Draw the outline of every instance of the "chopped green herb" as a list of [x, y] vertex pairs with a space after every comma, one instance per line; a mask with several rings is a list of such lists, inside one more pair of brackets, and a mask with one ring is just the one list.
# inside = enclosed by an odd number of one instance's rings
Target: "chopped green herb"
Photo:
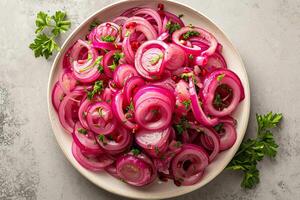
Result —
[[78, 128], [77, 131], [82, 134], [86, 135], [88, 132], [87, 130], [82, 128]]
[[216, 125], [212, 128], [214, 128], [216, 132], [220, 133], [223, 129], [224, 123], [220, 123]]
[[159, 148], [156, 146], [154, 148], [156, 154], [159, 154], [160, 152]]
[[154, 56], [153, 56], [150, 61], [151, 64], [153, 65], [157, 64], [159, 60], [163, 58], [163, 54], [159, 54]]
[[181, 18], [185, 15], [183, 14], [179, 14], [178, 17]]
[[191, 54], [189, 54], [189, 59], [193, 60], [192, 59], [195, 57]]
[[156, 115], [160, 112], [156, 109], [154, 109], [151, 111], [153, 115]]
[[220, 107], [222, 105], [223, 105], [222, 99], [220, 94], [216, 94], [214, 101], [214, 105], [217, 105], [215, 106]]
[[125, 34], [125, 37], [128, 37], [129, 36], [131, 32], [128, 30], [127, 30]]
[[176, 141], [176, 144], [175, 142], [174, 147], [178, 148], [182, 146], [182, 143], [180, 141]]
[[222, 81], [225, 76], [225, 74], [221, 74], [217, 76], [217, 81], [220, 82]]
[[104, 69], [102, 65], [100, 64], [99, 63], [97, 70], [98, 68], [98, 71], [101, 75], [104, 71]]
[[174, 127], [177, 134], [180, 135], [189, 128], [190, 128], [189, 122], [188, 121], [186, 117], [181, 117], [179, 122]]
[[191, 24], [187, 25], [191, 28], [193, 28], [195, 27]]
[[186, 100], [182, 102], [184, 105], [186, 110], [188, 110], [190, 108], [191, 100]]
[[93, 95], [98, 94], [104, 89], [103, 82], [101, 79], [100, 81], [96, 81], [94, 84], [93, 89], [92, 91], [88, 91], [87, 96], [89, 100], [90, 100], [95, 96]]
[[187, 82], [189, 81], [189, 77], [193, 75], [192, 73], [182, 73], [180, 77]]
[[89, 62], [92, 58], [92, 54], [88, 53], [87, 61], [88, 60]]
[[140, 150], [139, 149], [133, 148], [131, 151], [133, 154], [134, 155], [136, 156], [140, 154]]
[[243, 180], [241, 186], [245, 188], [252, 188], [260, 182], [259, 173], [257, 166], [258, 162], [262, 160], [266, 155], [272, 158], [276, 157], [278, 145], [275, 141], [273, 134], [270, 129], [277, 127], [282, 119], [282, 114], [269, 112], [268, 114], [262, 115], [256, 114], [257, 126], [258, 124], [257, 133], [257, 137], [253, 139], [248, 139], [243, 141], [238, 151], [232, 160], [227, 167], [227, 169], [241, 171], [244, 173]]
[[103, 36], [101, 37], [102, 41], [109, 42], [114, 42], [116, 38], [115, 37], [110, 35], [105, 35], [107, 36]]
[[135, 110], [134, 109], [133, 101], [129, 102], [131, 103], [126, 107], [126, 112], [131, 111]]
[[170, 32], [168, 33], [171, 34], [177, 30], [179, 30], [181, 28], [180, 24], [171, 22], [172, 21], [168, 21], [166, 25], [166, 29]]
[[186, 40], [190, 38], [191, 37], [200, 35], [200, 33], [196, 31], [187, 31], [187, 32], [182, 35], [184, 36], [182, 36], [184, 40]]
[[107, 144], [105, 136], [103, 134], [99, 134], [98, 137], [99, 141], [100, 141], [104, 144], [102, 145], [106, 145]]
[[100, 21], [97, 19], [95, 20], [90, 24], [89, 31], [91, 31], [99, 25], [100, 25]]

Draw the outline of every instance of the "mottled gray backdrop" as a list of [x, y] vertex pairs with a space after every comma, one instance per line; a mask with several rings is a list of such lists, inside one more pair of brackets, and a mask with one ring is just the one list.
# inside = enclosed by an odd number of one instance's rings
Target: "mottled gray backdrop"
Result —
[[[36, 13], [41, 10], [52, 12], [59, 9], [66, 10], [73, 24], [72, 30], [89, 15], [104, 6], [116, 1], [106, 0], [43, 0], [0, 0], [0, 138], [0, 200], [13, 199], [41, 199], [49, 200], [66, 199], [71, 200], [84, 199], [120, 199], [120, 198], [100, 189], [81, 176], [68, 162], [59, 148], [52, 133], [47, 113], [46, 96], [47, 83], [50, 67], [53, 60], [35, 59], [28, 45], [33, 40], [35, 27], [34, 22]], [[248, 136], [255, 133], [255, 112], [263, 113], [271, 110], [283, 112], [285, 117], [281, 130], [276, 136], [280, 146], [278, 157], [274, 160], [265, 159], [259, 166], [261, 173], [261, 183], [253, 190], [245, 191], [239, 187], [241, 179], [241, 174], [225, 171], [213, 181], [203, 188], [177, 199], [229, 200], [234, 199], [246, 200], [251, 199], [284, 199], [293, 200], [300, 199], [300, 140], [299, 136], [300, 98], [300, 0], [244, 0], [240, 1], [232, 0], [225, 1], [219, 0], [184, 0], [184, 2], [208, 16], [220, 26], [226, 32], [240, 52], [246, 65], [250, 81], [252, 94], [252, 104], [250, 125], [247, 132]], [[62, 42], [70, 32], [61, 38]]]

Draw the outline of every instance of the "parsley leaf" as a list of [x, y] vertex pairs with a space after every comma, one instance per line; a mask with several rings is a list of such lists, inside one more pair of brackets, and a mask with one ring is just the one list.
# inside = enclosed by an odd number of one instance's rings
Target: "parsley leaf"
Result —
[[150, 63], [153, 65], [157, 64], [159, 60], [163, 58], [163, 55], [161, 54], [157, 54], [159, 55], [155, 55], [151, 58]]
[[51, 18], [47, 13], [40, 11], [37, 15], [37, 17], [35, 23], [37, 28], [35, 32], [36, 34], [41, 32], [42, 31], [47, 27], [50, 25]]
[[225, 74], [221, 74], [217, 76], [217, 81], [220, 82], [222, 81], [225, 76]]
[[82, 134], [85, 135], [89, 132], [87, 130], [82, 128], [78, 128], [77, 131]]
[[64, 33], [65, 32], [70, 28], [71, 24], [71, 22], [67, 20], [65, 20], [66, 16], [66, 12], [58, 11], [56, 11], [54, 15], [51, 17], [54, 21], [55, 22], [55, 26], [52, 31], [52, 34], [53, 32], [54, 36], [58, 36], [60, 33]]
[[187, 31], [187, 32], [183, 34], [183, 39], [186, 40], [190, 38], [191, 37], [200, 35], [200, 33], [196, 31]]
[[174, 125], [174, 128], [177, 134], [180, 135], [189, 128], [190, 128], [189, 122], [188, 122], [187, 118], [183, 116], [184, 117], [181, 117], [179, 122], [177, 123], [179, 124]]
[[87, 96], [90, 101], [94, 96], [94, 95], [99, 93], [104, 89], [103, 82], [101, 79], [100, 81], [96, 81], [94, 84], [93, 89], [92, 91], [88, 91]]
[[179, 14], [178, 17], [181, 18], [185, 15], [183, 14]]
[[[47, 13], [40, 11], [37, 15], [35, 23], [37, 28], [35, 31], [36, 35], [37, 34], [35, 39], [34, 40], [29, 46], [29, 48], [33, 50], [35, 57], [39, 57], [41, 56], [46, 58], [47, 59], [52, 55], [54, 51], [59, 51], [60, 49], [58, 45], [55, 40], [56, 37], [61, 33], [65, 32], [69, 29], [71, 25], [70, 21], [65, 20], [66, 16], [66, 13], [61, 11], [57, 11], [54, 15], [50, 17]], [[50, 28], [51, 32], [51, 34], [47, 34], [43, 32], [46, 28]]]
[[270, 129], [277, 127], [282, 119], [282, 114], [269, 112], [265, 115], [261, 115], [257, 114], [256, 116], [258, 128], [257, 129], [257, 137], [253, 139], [248, 139], [243, 141], [238, 151], [232, 160], [227, 167], [227, 169], [236, 170], [244, 172], [243, 180], [241, 186], [245, 188], [252, 188], [260, 182], [259, 173], [257, 166], [258, 162], [262, 160], [266, 156], [273, 158], [276, 156], [278, 146]]
[[182, 102], [184, 105], [186, 110], [188, 110], [190, 106], [191, 102], [191, 100], [186, 100]]
[[181, 28], [180, 24], [171, 22], [172, 21], [168, 21], [166, 25], [166, 29], [170, 32], [168, 33], [171, 34], [177, 30], [179, 30]]
[[54, 50], [58, 50], [60, 49], [56, 42], [53, 39], [53, 38], [48, 37], [45, 33], [37, 35], [37, 36], [34, 40], [34, 42], [29, 45], [29, 48], [33, 50], [34, 52], [35, 57], [38, 57], [43, 56], [47, 59], [51, 56]]

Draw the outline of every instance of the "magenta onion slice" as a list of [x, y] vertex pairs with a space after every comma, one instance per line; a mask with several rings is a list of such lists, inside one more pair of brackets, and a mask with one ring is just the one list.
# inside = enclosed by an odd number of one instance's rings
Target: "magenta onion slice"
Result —
[[181, 185], [190, 185], [194, 184], [200, 180], [202, 176], [203, 171], [208, 165], [208, 156], [204, 149], [199, 146], [191, 144], [186, 144], [184, 145], [183, 145], [180, 152], [173, 158], [171, 166], [172, 173], [175, 181], [179, 181]]
[[113, 78], [116, 85], [121, 88], [125, 85], [126, 81], [133, 76], [137, 76], [138, 74], [134, 67], [130, 65], [126, 64], [122, 64], [121, 66], [120, 64], [114, 72]]
[[[241, 82], [237, 75], [233, 72], [227, 69], [221, 69], [213, 72], [205, 79], [204, 84], [203, 93], [202, 91], [204, 107], [206, 111], [210, 114], [214, 116], [221, 117], [226, 116], [232, 113], [236, 108], [239, 103], [242, 99], [244, 95], [244, 90], [242, 86]], [[227, 98], [231, 98], [231, 101], [228, 101], [226, 105], [222, 108], [218, 109], [213, 105], [223, 105]], [[225, 90], [229, 93], [224, 95], [222, 94], [216, 94], [217, 90], [221, 87], [221, 90]]]
[[[94, 48], [112, 50], [118, 49], [121, 47], [119, 43], [121, 38], [120, 31], [120, 26], [115, 23], [111, 22], [105, 22], [93, 29], [91, 33], [90, 33], [88, 37], [90, 41], [91, 41]], [[111, 39], [109, 40], [106, 39]]]
[[73, 91], [64, 97], [59, 106], [58, 113], [60, 122], [63, 127], [66, 131], [67, 133], [71, 134], [76, 121], [78, 121], [78, 111], [80, 103], [80, 100], [84, 94], [82, 90], [78, 90], [74, 89], [74, 91]]
[[81, 166], [89, 170], [97, 172], [103, 170], [114, 162], [114, 160], [104, 154], [88, 154], [82, 151], [81, 150], [76, 144], [74, 141], [72, 144], [72, 153], [74, 157]]
[[136, 53], [135, 60], [135, 66], [138, 73], [143, 77], [147, 79], [153, 80], [154, 79], [159, 79], [160, 75], [162, 75], [163, 71], [165, 67], [165, 51], [168, 47], [168, 46], [165, 42], [155, 40], [151, 40], [146, 42], [141, 45]]
[[143, 129], [142, 129], [136, 132], [135, 136], [135, 140], [138, 145], [144, 149], [152, 157], [157, 157], [163, 153], [167, 149], [169, 138], [171, 132], [171, 128], [168, 127], [167, 129], [155, 131], [151, 131]]
[[52, 101], [53, 107], [54, 107], [57, 112], [59, 107], [59, 106], [65, 95], [58, 82], [56, 82], [52, 90]]
[[134, 93], [135, 94], [138, 89], [144, 85], [145, 85], [145, 81], [140, 77], [136, 76], [133, 76], [126, 81], [123, 92], [124, 96], [124, 99], [129, 105], [132, 99]]
[[143, 17], [147, 16], [147, 15], [152, 17], [156, 23], [158, 31], [158, 34], [161, 34], [162, 32], [162, 21], [160, 15], [157, 13], [158, 12], [150, 8], [142, 8], [138, 10], [133, 13], [136, 16], [143, 16]]
[[77, 146], [83, 151], [90, 154], [98, 154], [103, 152], [99, 145], [96, 143], [95, 136], [93, 132], [86, 129], [79, 123], [81, 122], [77, 122], [74, 127], [72, 134], [73, 139]]
[[191, 101], [191, 105], [194, 116], [197, 121], [201, 124], [208, 126], [213, 126], [217, 124], [218, 122], [218, 118], [211, 118], [207, 116], [206, 115], [203, 110], [201, 106], [201, 104], [198, 98], [193, 80], [193, 79], [191, 76], [189, 79], [189, 90]]
[[105, 136], [100, 134], [96, 136], [97, 141], [105, 152], [109, 153], [107, 154], [115, 155], [121, 153], [129, 148], [131, 144], [132, 140], [132, 136], [126, 129], [121, 126], [117, 128], [114, 131], [108, 135]]
[[128, 129], [132, 130], [137, 128], [137, 124], [132, 122], [128, 119], [126, 117], [123, 110], [124, 101], [124, 97], [121, 91], [118, 91], [115, 95], [112, 101], [112, 110], [114, 114], [114, 115], [121, 124]]
[[143, 186], [148, 184], [151, 180], [152, 169], [151, 168], [147, 163], [135, 156], [131, 155], [126, 155], [118, 158], [116, 162], [116, 168], [118, 176], [127, 183], [132, 185], [139, 186]]
[[231, 123], [223, 123], [222, 128], [222, 129], [219, 134], [220, 138], [220, 150], [222, 151], [226, 150], [230, 148], [235, 144], [237, 137], [236, 129], [235, 128]]
[[[73, 61], [72, 64], [73, 74], [75, 79], [81, 82], [86, 83], [92, 82], [99, 78], [101, 74], [99, 73], [98, 68], [102, 61], [102, 56], [98, 56], [98, 52], [93, 48], [86, 41], [78, 40], [77, 42], [72, 49], [71, 56]], [[80, 55], [82, 51], [86, 50], [87, 57], [86, 55], [84, 58], [80, 58]]]
[[71, 72], [69, 69], [65, 69], [64, 72], [62, 72], [59, 78], [59, 83], [61, 88], [65, 94], [67, 94], [71, 92], [76, 86], [77, 85], [77, 81], [74, 78], [72, 74], [72, 70]]
[[95, 103], [89, 107], [87, 114], [87, 123], [91, 130], [97, 134], [101, 134], [106, 135], [112, 132], [113, 132], [117, 125], [116, 121], [113, 115], [110, 105], [105, 102], [97, 102]]
[[102, 100], [99, 95], [95, 95], [93, 99], [94, 100], [90, 100], [86, 97], [82, 99], [78, 112], [78, 117], [81, 124], [85, 129], [89, 129], [89, 125], [88, 125], [86, 117], [87, 115], [89, 106], [96, 102], [96, 101], [100, 101]]
[[166, 68], [170, 70], [175, 70], [179, 68], [184, 67], [185, 64], [187, 60], [187, 56], [185, 52], [182, 48], [177, 45], [173, 44], [170, 44], [168, 48], [167, 48], [165, 52]]
[[[172, 36], [172, 39], [174, 43], [180, 46], [189, 54], [200, 55], [206, 57], [204, 56], [209, 56], [213, 54], [216, 50], [217, 46], [218, 43], [216, 39], [212, 34], [201, 28], [195, 27], [191, 27], [187, 26], [185, 27], [180, 29], [174, 32]], [[195, 45], [189, 46], [188, 47], [185, 43], [187, 42], [185, 40], [181, 40], [182, 35], [186, 34], [188, 32], [197, 32], [198, 34], [197, 38], [198, 37], [202, 38], [210, 44], [209, 48], [203, 51], [201, 48], [201, 47]]]

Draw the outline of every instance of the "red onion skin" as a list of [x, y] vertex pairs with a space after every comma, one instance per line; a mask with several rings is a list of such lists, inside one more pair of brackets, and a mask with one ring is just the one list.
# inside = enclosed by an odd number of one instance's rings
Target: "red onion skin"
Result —
[[123, 94], [124, 92], [124, 99], [127, 104], [131, 104], [130, 103], [132, 99], [133, 95], [136, 91], [137, 90], [144, 85], [145, 85], [145, 81], [140, 77], [136, 76], [133, 76], [127, 80], [125, 84]]
[[166, 68], [170, 70], [175, 70], [184, 66], [187, 60], [187, 55], [183, 49], [177, 45], [173, 44], [170, 44], [168, 50], [167, 48], [165, 57], [166, 61]]
[[226, 150], [230, 148], [235, 144], [237, 137], [236, 129], [235, 128], [232, 124], [228, 123], [223, 123], [224, 134], [222, 131], [219, 135], [220, 135], [220, 150], [222, 151]]

